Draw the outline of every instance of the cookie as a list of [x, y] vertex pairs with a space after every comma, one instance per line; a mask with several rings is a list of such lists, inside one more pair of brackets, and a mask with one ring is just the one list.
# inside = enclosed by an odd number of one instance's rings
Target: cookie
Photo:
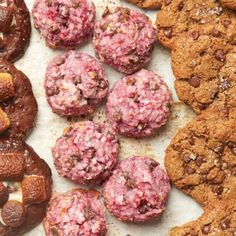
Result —
[[0, 30], [1, 34], [0, 41], [0, 57], [8, 61], [13, 62], [19, 59], [24, 55], [25, 51], [29, 44], [30, 39], [31, 31], [30, 15], [25, 3], [23, 0], [17, 0], [12, 1], [6, 0], [2, 0], [0, 8], [1, 15], [0, 20]]
[[169, 235], [172, 236], [188, 236], [186, 235], [193, 236], [197, 235], [220, 236], [232, 236], [236, 235], [236, 202], [235, 198], [230, 200], [210, 203], [212, 204], [206, 208], [204, 214], [200, 218], [195, 221], [186, 224], [182, 226], [173, 228]]
[[61, 235], [66, 236], [76, 235], [93, 236], [104, 236], [107, 230], [107, 225], [106, 221], [104, 208], [100, 201], [98, 192], [94, 190], [75, 189], [64, 193], [56, 194], [51, 200], [47, 211], [47, 215], [44, 221], [44, 227], [46, 235], [49, 236]]
[[192, 107], [195, 112], [199, 113], [210, 105], [218, 100], [220, 95], [227, 92], [231, 88], [236, 86], [236, 66], [235, 68], [236, 60], [235, 54], [236, 52], [236, 47], [227, 43], [223, 40], [218, 38], [207, 36], [199, 36], [198, 38], [194, 39], [188, 35], [183, 35], [175, 43], [175, 48], [172, 52], [172, 66], [173, 72], [176, 78], [175, 83], [175, 88], [179, 99]]
[[93, 57], [85, 53], [74, 51], [69, 51], [52, 59], [47, 68], [44, 85], [46, 92], [47, 100], [53, 112], [54, 112], [62, 116], [75, 116], [88, 115], [94, 112], [95, 108], [101, 103], [108, 94], [109, 84], [105, 75], [105, 71], [102, 65]]
[[136, 156], [121, 161], [115, 169], [112, 175], [105, 183], [103, 190], [103, 194], [106, 206], [110, 213], [118, 218], [119, 220], [127, 222], [144, 222], [154, 218], [160, 217], [160, 215], [164, 212], [167, 199], [171, 188], [170, 185], [169, 178], [156, 161], [145, 157]]
[[105, 180], [111, 173], [116, 163], [118, 156], [119, 147], [115, 132], [103, 124], [97, 124], [91, 121], [85, 121], [72, 124], [72, 125], [65, 129], [63, 136], [57, 139], [56, 143], [52, 150], [54, 159], [54, 163], [59, 174], [77, 183], [86, 185], [87, 184], [98, 184]]
[[[4, 60], [0, 60], [0, 107], [7, 117], [9, 121], [9, 127], [5, 126], [4, 131], [0, 133], [0, 137], [19, 137], [25, 139], [29, 134], [34, 126], [35, 121], [38, 109], [38, 106], [32, 90], [32, 87], [30, 81], [25, 74], [18, 70], [15, 66], [8, 62]], [[6, 119], [4, 123], [0, 122], [1, 130], [3, 126], [7, 124]], [[0, 117], [2, 117], [2, 113], [0, 111]]]
[[70, 0], [35, 0], [32, 12], [34, 23], [35, 28], [38, 29], [42, 36], [45, 38], [47, 46], [54, 48], [64, 49], [73, 48], [80, 46], [84, 43], [88, 41], [90, 37], [93, 32], [95, 16], [95, 7], [93, 3], [89, 0], [76, 0], [78, 1]]
[[223, 6], [233, 10], [236, 10], [236, 1], [234, 0], [220, 0], [220, 2], [222, 5]]
[[223, 38], [232, 44], [236, 44], [236, 17], [235, 13], [222, 7], [218, 1], [212, 0], [207, 1], [203, 0], [184, 0], [186, 1], [178, 0], [164, 0], [161, 11], [158, 13], [156, 23], [158, 32], [157, 37], [161, 44], [170, 49], [173, 49], [174, 43], [179, 36], [186, 32], [190, 32], [192, 38], [196, 38], [200, 35], [204, 34], [219, 38]]
[[205, 111], [195, 118], [176, 134], [170, 145], [166, 151], [165, 162], [165, 166], [172, 182], [180, 189], [202, 205], [206, 206], [214, 200], [225, 199], [235, 196], [236, 192], [236, 136], [234, 131], [236, 126], [236, 89], [234, 88], [226, 95], [221, 95], [220, 101], [211, 106]]
[[46, 162], [39, 157], [30, 146], [27, 145], [19, 139], [0, 139], [0, 194], [1, 198], [0, 203], [1, 214], [0, 235], [3, 236], [15, 236], [22, 235], [32, 229], [42, 221], [46, 213], [46, 207], [51, 195], [51, 188], [52, 182], [50, 169]]
[[163, 0], [125, 0], [131, 3], [135, 4], [140, 7], [146, 9], [153, 9], [160, 8], [162, 4]]
[[161, 126], [165, 125], [171, 112], [170, 105], [172, 101], [170, 90], [166, 84], [160, 76], [148, 70], [142, 69], [142, 70], [132, 75], [125, 77], [118, 81], [117, 81], [109, 95], [106, 106], [106, 112], [108, 120], [112, 127], [120, 134], [126, 136], [139, 138], [153, 135]]
[[122, 7], [118, 7], [113, 10], [106, 10], [103, 15], [103, 16], [95, 25], [93, 41], [93, 45], [97, 56], [100, 60], [119, 71], [127, 74], [131, 74], [139, 70], [147, 65], [151, 58], [151, 55], [154, 47], [155, 41], [156, 30], [147, 16], [140, 12]]

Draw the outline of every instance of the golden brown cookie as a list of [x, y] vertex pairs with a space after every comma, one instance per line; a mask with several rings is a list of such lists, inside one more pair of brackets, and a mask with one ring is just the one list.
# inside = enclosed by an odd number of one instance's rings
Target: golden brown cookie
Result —
[[235, 197], [236, 193], [236, 112], [236, 89], [234, 88], [226, 94], [222, 95], [219, 101], [195, 118], [176, 134], [170, 145], [166, 151], [165, 162], [165, 166], [170, 177], [175, 186], [190, 196], [202, 205], [206, 206], [214, 200]]
[[221, 4], [225, 7], [229, 8], [233, 10], [236, 10], [236, 0], [220, 0]]
[[190, 222], [182, 226], [173, 228], [169, 235], [172, 236], [202, 236], [206, 235], [211, 236], [236, 236], [236, 202], [235, 198], [230, 200], [210, 203], [212, 204], [206, 208], [204, 214], [198, 219], [196, 221]]
[[200, 36], [194, 39], [188, 35], [183, 35], [175, 43], [175, 49], [172, 50], [172, 66], [173, 72], [176, 78], [175, 87], [179, 99], [192, 107], [195, 112], [199, 113], [213, 103], [218, 100], [220, 94], [225, 93], [231, 88], [236, 85], [236, 46], [233, 46], [218, 38], [207, 36]]
[[211, 35], [215, 37], [227, 39], [230, 43], [234, 44], [236, 41], [236, 14], [233, 12], [222, 7], [218, 1], [212, 0], [184, 0], [164, 0], [161, 11], [158, 14], [156, 23], [158, 31], [157, 36], [158, 40], [166, 47], [172, 49], [177, 38], [185, 32], [190, 32], [194, 38], [202, 34]]
[[149, 9], [153, 9], [160, 8], [162, 4], [163, 0], [125, 0], [136, 5], [142, 8]]

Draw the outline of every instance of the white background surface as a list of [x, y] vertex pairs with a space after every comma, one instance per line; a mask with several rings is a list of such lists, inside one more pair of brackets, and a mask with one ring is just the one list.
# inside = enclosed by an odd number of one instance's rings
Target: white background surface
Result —
[[[64, 128], [69, 125], [69, 121], [58, 116], [52, 113], [45, 99], [43, 84], [44, 76], [48, 61], [59, 52], [46, 47], [44, 41], [36, 30], [32, 27], [32, 36], [30, 45], [24, 57], [15, 64], [21, 70], [30, 78], [39, 106], [39, 112], [36, 127], [27, 141], [43, 159], [45, 159], [52, 169], [54, 182], [53, 191], [62, 192], [77, 187], [79, 187], [58, 176], [54, 167], [51, 154], [51, 148], [54, 144], [57, 137], [61, 135]], [[170, 61], [170, 53], [159, 45], [157, 44], [153, 53], [153, 58], [148, 68], [163, 76], [172, 91], [174, 100], [172, 117], [167, 125], [162, 129], [158, 133], [154, 138], [149, 139], [137, 140], [121, 138], [121, 146], [120, 159], [133, 155], [144, 155], [149, 156], [157, 160], [163, 167], [164, 151], [174, 134], [188, 121], [194, 116], [188, 107], [178, 102], [175, 94], [173, 85], [174, 77], [171, 70]], [[167, 236], [171, 227], [185, 223], [198, 217], [202, 211], [200, 207], [192, 200], [179, 191], [173, 188], [167, 206], [167, 208], [161, 219], [151, 222], [143, 224], [123, 224], [107, 213], [108, 223], [108, 231], [107, 236], [125, 236], [128, 234], [132, 236]], [[110, 68], [105, 66], [107, 76], [110, 82], [110, 88], [116, 80], [120, 79], [123, 75]], [[43, 229], [42, 224], [27, 234], [27, 236], [41, 236], [45, 235]], [[107, 0], [94, 0], [97, 10], [97, 20], [100, 15]], [[103, 107], [93, 116], [95, 121], [105, 120]], [[94, 55], [91, 42], [78, 50]], [[118, 0], [112, 0], [115, 4], [107, 3], [110, 5], [121, 5], [135, 8], [134, 6]], [[145, 11], [152, 19], [154, 23], [156, 13], [155, 11]], [[27, 5], [30, 11], [31, 11], [34, 0], [26, 0]], [[141, 9], [136, 8], [137, 10], [142, 11]]]

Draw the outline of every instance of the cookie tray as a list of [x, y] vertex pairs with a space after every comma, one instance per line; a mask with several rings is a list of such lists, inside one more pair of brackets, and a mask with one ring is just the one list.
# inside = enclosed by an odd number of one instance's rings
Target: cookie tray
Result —
[[[51, 148], [55, 142], [56, 138], [60, 136], [63, 129], [71, 122], [52, 113], [46, 101], [43, 86], [44, 75], [48, 61], [61, 51], [54, 51], [47, 47], [37, 31], [33, 29], [31, 41], [30, 45], [24, 57], [16, 63], [17, 67], [28, 75], [32, 83], [35, 95], [39, 105], [39, 112], [36, 127], [30, 136], [27, 141], [43, 159], [45, 159], [52, 169], [54, 183], [53, 187], [54, 191], [61, 192], [74, 188], [79, 187], [58, 176], [54, 167], [51, 154]], [[164, 77], [172, 92], [174, 101], [171, 118], [166, 126], [160, 130], [156, 136], [152, 138], [137, 140], [134, 139], [120, 138], [121, 144], [120, 159], [126, 158], [133, 155], [145, 155], [153, 158], [159, 162], [164, 168], [164, 152], [174, 134], [190, 120], [194, 115], [192, 111], [185, 105], [179, 102], [176, 96], [173, 83], [174, 79], [170, 64], [170, 52], [156, 44], [151, 63], [149, 65], [148, 69], [152, 70]], [[167, 206], [167, 208], [161, 219], [142, 224], [128, 224], [122, 223], [107, 213], [108, 223], [108, 228], [107, 236], [124, 236], [128, 235], [135, 236], [167, 236], [171, 227], [196, 219], [203, 212], [198, 204], [173, 187]], [[127, 6], [142, 11], [134, 6], [125, 2], [117, 0], [94, 0], [97, 10], [97, 20], [100, 16], [106, 6], [113, 7], [117, 5]], [[120, 79], [123, 75], [110, 68], [105, 66], [107, 76], [110, 82], [110, 88], [116, 80]], [[91, 117], [96, 121], [105, 121], [104, 109], [104, 105]], [[27, 236], [40, 236], [45, 235], [42, 225], [39, 226], [27, 234]], [[78, 49], [94, 56], [91, 41], [83, 47]], [[155, 22], [156, 11], [148, 11], [143, 11]], [[31, 11], [34, 0], [25, 0], [28, 7]]]

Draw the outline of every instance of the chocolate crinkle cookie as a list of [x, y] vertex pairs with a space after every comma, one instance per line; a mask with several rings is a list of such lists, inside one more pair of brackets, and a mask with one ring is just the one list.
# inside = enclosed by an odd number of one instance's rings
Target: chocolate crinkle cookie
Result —
[[96, 55], [99, 59], [119, 71], [127, 74], [131, 74], [146, 66], [150, 60], [152, 52], [154, 47], [155, 41], [156, 30], [147, 16], [137, 11], [122, 7], [117, 7], [114, 11], [107, 10], [105, 11], [102, 18], [96, 23], [94, 32], [93, 43]]
[[53, 48], [57, 48], [64, 49], [73, 48], [87, 42], [89, 38], [93, 32], [95, 16], [95, 7], [93, 3], [89, 0], [36, 0], [34, 4], [32, 12], [34, 23], [35, 28], [39, 30], [42, 35], [45, 39], [48, 46]]
[[65, 129], [63, 136], [58, 139], [55, 146], [53, 147], [52, 151], [54, 159], [54, 163], [59, 174], [79, 184], [98, 184], [105, 180], [109, 176], [117, 161], [119, 148], [118, 141], [114, 132], [104, 124], [97, 124], [91, 121], [87, 121], [83, 122], [75, 123]]
[[180, 36], [184, 33], [189, 32], [189, 36], [195, 39], [202, 35], [206, 35], [226, 40], [229, 44], [235, 45], [236, 41], [236, 14], [232, 11], [222, 7], [220, 1], [212, 0], [184, 0], [163, 0], [163, 4], [160, 12], [158, 13], [156, 23], [158, 34], [157, 32], [157, 37], [160, 42], [167, 48], [172, 49], [176, 46], [174, 43], [177, 39]]
[[108, 120], [112, 127], [121, 135], [138, 138], [145, 137], [152, 135], [162, 126], [166, 123], [171, 112], [170, 106], [172, 101], [170, 90], [160, 76], [148, 70], [142, 69], [141, 71], [123, 78], [116, 83], [113, 88], [108, 97], [108, 100], [106, 106], [106, 111]]
[[170, 145], [166, 150], [165, 163], [166, 168], [171, 180], [176, 186], [202, 205], [207, 206], [214, 200], [223, 200], [235, 197], [236, 185], [236, 137], [235, 133], [236, 123], [236, 89], [232, 88], [227, 94], [221, 95], [220, 100], [195, 118], [176, 134]]
[[101, 103], [108, 93], [109, 85], [103, 66], [93, 57], [85, 53], [74, 51], [69, 51], [52, 59], [47, 68], [44, 85], [46, 92], [47, 100], [53, 112], [54, 112], [62, 116], [76, 116], [89, 115], [94, 112], [95, 108]]
[[194, 236], [202, 235], [215, 236], [236, 236], [236, 200], [231, 198], [230, 200], [218, 201], [213, 201], [210, 205], [206, 207], [204, 213], [200, 218], [195, 221], [186, 224], [182, 226], [173, 228], [169, 235], [172, 236], [187, 236], [185, 235]]
[[51, 195], [51, 187], [52, 183], [51, 174], [51, 170], [44, 160], [43, 160], [34, 152], [32, 148], [27, 145], [19, 139], [1, 139], [0, 142], [0, 210], [1, 217], [0, 230], [0, 236], [20, 236], [32, 229], [42, 221], [46, 213], [46, 207]]
[[236, 86], [236, 81], [235, 77], [236, 71], [236, 56], [235, 58], [236, 51], [236, 47], [227, 43], [221, 39], [208, 36], [201, 36], [195, 40], [187, 35], [183, 35], [175, 43], [176, 47], [172, 52], [172, 66], [173, 72], [176, 78], [175, 83], [176, 92], [180, 100], [191, 106], [195, 112], [199, 113], [209, 107], [213, 103], [217, 102], [221, 94], [227, 93], [232, 88]]
[[104, 208], [100, 201], [98, 192], [94, 190], [89, 190], [75, 189], [64, 193], [56, 194], [51, 200], [47, 211], [47, 215], [44, 221], [44, 228], [47, 236], [74, 236], [78, 235], [89, 236], [104, 236], [107, 230]]
[[160, 216], [164, 212], [167, 199], [171, 188], [168, 176], [162, 169], [159, 164], [155, 161], [146, 157], [135, 156], [121, 161], [114, 170], [112, 175], [105, 183], [103, 190], [103, 195], [105, 200], [105, 204], [109, 212], [120, 220], [127, 222], [144, 222]]
[[4, 59], [8, 61], [13, 62], [17, 60], [23, 56], [27, 47], [28, 47], [30, 39], [31, 31], [30, 15], [26, 5], [23, 0], [0, 0], [0, 31], [1, 35], [0, 40], [0, 58]]

